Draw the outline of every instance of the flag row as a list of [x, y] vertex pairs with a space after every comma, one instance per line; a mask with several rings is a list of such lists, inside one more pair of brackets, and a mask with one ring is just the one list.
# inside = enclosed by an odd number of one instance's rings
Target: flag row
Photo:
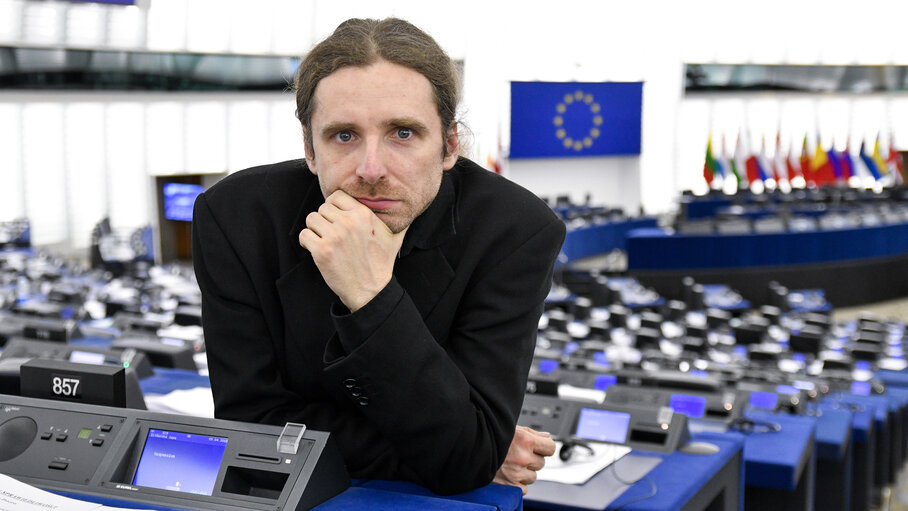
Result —
[[739, 189], [749, 189], [756, 191], [779, 189], [784, 192], [793, 188], [816, 187], [830, 185], [864, 187], [897, 186], [903, 183], [904, 162], [891, 137], [885, 156], [878, 134], [874, 142], [872, 151], [868, 153], [864, 140], [858, 152], [854, 154], [847, 145], [841, 152], [833, 146], [826, 150], [818, 137], [811, 151], [808, 145], [808, 136], [804, 136], [799, 156], [791, 146], [786, 154], [782, 147], [779, 134], [776, 135], [775, 150], [772, 157], [767, 156], [765, 135], [759, 152], [751, 150], [747, 143], [748, 137], [738, 134], [734, 154], [729, 155], [726, 150], [725, 137], [721, 139], [720, 151], [716, 152], [711, 133], [707, 142], [703, 176], [710, 188], [723, 190], [727, 193], [733, 193]]

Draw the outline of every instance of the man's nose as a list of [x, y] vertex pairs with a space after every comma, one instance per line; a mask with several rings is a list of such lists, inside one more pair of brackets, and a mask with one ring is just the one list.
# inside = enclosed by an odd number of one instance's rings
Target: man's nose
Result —
[[367, 142], [364, 147], [364, 153], [361, 161], [357, 169], [357, 176], [369, 184], [374, 184], [382, 180], [386, 174], [386, 168], [383, 159], [380, 144], [376, 142]]

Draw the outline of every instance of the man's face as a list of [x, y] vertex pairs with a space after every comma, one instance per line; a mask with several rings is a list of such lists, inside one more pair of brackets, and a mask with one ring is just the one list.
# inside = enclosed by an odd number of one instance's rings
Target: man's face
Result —
[[[431, 85], [423, 75], [409, 68], [384, 61], [379, 61], [367, 67], [348, 67], [339, 69], [319, 82], [314, 93], [314, 109], [311, 119], [312, 147], [306, 147], [306, 157], [310, 170], [318, 176], [322, 194], [327, 197], [339, 188], [371, 209], [393, 232], [400, 232], [427, 208], [438, 192], [443, 171], [451, 168], [457, 160], [457, 140], [455, 130], [442, 136], [442, 128]], [[448, 156], [443, 157], [443, 143], [447, 144]]]

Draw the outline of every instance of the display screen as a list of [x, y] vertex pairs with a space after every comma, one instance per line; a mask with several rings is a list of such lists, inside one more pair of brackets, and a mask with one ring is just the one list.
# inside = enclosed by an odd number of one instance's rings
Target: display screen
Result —
[[154, 429], [149, 429], [144, 448], [140, 458], [132, 484], [139, 486], [211, 496], [227, 444], [228, 438], [192, 434]]
[[683, 414], [690, 418], [701, 418], [704, 416], [706, 407], [706, 397], [677, 394], [673, 394], [670, 399], [670, 407], [674, 412]]
[[196, 197], [205, 190], [201, 185], [177, 183], [167, 183], [163, 185], [164, 203], [164, 210], [165, 218], [170, 220], [185, 221], [191, 221], [193, 208]]
[[89, 364], [100, 365], [104, 363], [105, 357], [103, 353], [98, 353], [74, 350], [70, 353], [69, 360], [71, 362]]
[[580, 438], [591, 440], [623, 444], [626, 440], [631, 416], [627, 413], [595, 409], [583, 408], [580, 413], [575, 435]]
[[749, 401], [749, 407], [754, 408], [773, 410], [777, 407], [778, 401], [778, 396], [776, 393], [768, 392], [752, 392]]
[[851, 394], [866, 396], [871, 394], [871, 386], [870, 382], [864, 381], [854, 381], [851, 386]]
[[799, 394], [799, 390], [795, 386], [789, 385], [780, 385], [782, 384], [776, 386], [777, 393], [789, 395], [795, 395]]

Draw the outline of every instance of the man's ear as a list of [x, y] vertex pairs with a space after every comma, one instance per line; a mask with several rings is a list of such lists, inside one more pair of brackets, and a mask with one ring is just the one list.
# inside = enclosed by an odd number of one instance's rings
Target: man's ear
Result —
[[443, 160], [443, 170], [450, 170], [457, 161], [459, 154], [459, 141], [457, 128], [457, 124], [453, 123], [451, 128], [447, 132], [445, 140], [445, 147], [446, 151]]
[[307, 165], [309, 169], [313, 174], [317, 175], [315, 164], [315, 158], [313, 149], [308, 137], [307, 136], [307, 132], [304, 126], [302, 130], [303, 135], [304, 147], [305, 158]]

